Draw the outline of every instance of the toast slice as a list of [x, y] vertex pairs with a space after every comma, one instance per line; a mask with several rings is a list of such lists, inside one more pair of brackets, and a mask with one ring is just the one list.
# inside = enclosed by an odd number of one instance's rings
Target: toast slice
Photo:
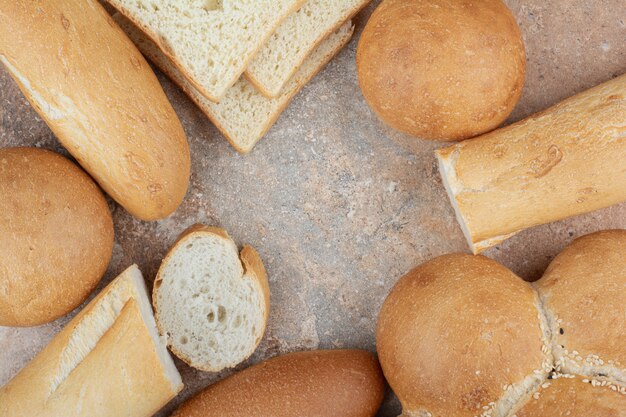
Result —
[[121, 15], [115, 13], [114, 18], [117, 22], [149, 60], [155, 64], [174, 81], [209, 118], [237, 151], [244, 154], [248, 153], [273, 125], [294, 96], [348, 43], [354, 30], [351, 22], [346, 22], [342, 27], [332, 34], [311, 54], [285, 87], [280, 96], [274, 99], [268, 99], [256, 90], [246, 79], [242, 78], [230, 88], [221, 103], [214, 103], [208, 100], [193, 87], [146, 36]]
[[79, 313], [37, 356], [6, 385], [0, 388], [0, 416], [7, 417], [37, 416], [42, 417], [67, 416], [114, 417], [131, 415], [139, 417], [150, 417], [181, 391], [183, 387], [182, 380], [166, 347], [164, 340], [159, 336], [143, 277], [137, 266], [133, 265], [116, 278]]
[[264, 267], [256, 251], [248, 245], [239, 253], [235, 244], [224, 230], [202, 225], [195, 225], [185, 231], [179, 238], [163, 261], [157, 275], [153, 291], [153, 299], [158, 327], [173, 352], [181, 359], [197, 369], [216, 372], [229, 367], [233, 367], [245, 360], [253, 353], [263, 337], [269, 311], [269, 287]]
[[288, 17], [279, 27], [259, 51], [248, 67], [245, 73], [246, 78], [264, 95], [269, 98], [275, 98], [279, 96], [283, 88], [320, 43], [368, 4], [371, 0], [308, 0], [303, 7]]
[[304, 4], [304, 0], [108, 0], [108, 2], [128, 18], [153, 40], [170, 59], [186, 79], [204, 96], [213, 102], [219, 102], [244, 71], [257, 52], [286, 17], [295, 12]]

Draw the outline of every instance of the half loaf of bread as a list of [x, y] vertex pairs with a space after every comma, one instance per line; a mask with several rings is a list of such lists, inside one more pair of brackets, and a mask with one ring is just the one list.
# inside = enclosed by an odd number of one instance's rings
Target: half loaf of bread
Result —
[[234, 367], [252, 354], [262, 339], [269, 311], [269, 287], [264, 267], [256, 251], [251, 246], [244, 246], [240, 255], [235, 244], [223, 229], [196, 224], [182, 234], [164, 259], [156, 277], [153, 292], [153, 299], [158, 327], [173, 352], [192, 367], [207, 371], [219, 371], [228, 367]]
[[236, 150], [241, 153], [248, 153], [273, 125], [292, 99], [349, 41], [354, 30], [351, 22], [347, 22], [338, 30], [330, 35], [308, 58], [283, 89], [281, 95], [274, 99], [268, 99], [255, 89], [253, 85], [243, 78], [230, 88], [219, 103], [210, 102], [188, 82], [152, 41], [122, 16], [117, 14], [113, 17], [145, 55], [183, 89], [186, 93], [217, 127]]
[[133, 265], [121, 274], [96, 297], [23, 369], [6, 385], [0, 389], [0, 415], [4, 417], [22, 417], [26, 416], [49, 417], [118, 417], [123, 416], [150, 417], [183, 389], [181, 378], [166, 348], [164, 341], [159, 337], [141, 271]]
[[284, 19], [297, 10], [305, 0], [109, 0], [109, 2], [150, 37], [169, 58], [180, 72], [203, 96], [212, 101], [219, 102], [244, 71], [254, 56]]

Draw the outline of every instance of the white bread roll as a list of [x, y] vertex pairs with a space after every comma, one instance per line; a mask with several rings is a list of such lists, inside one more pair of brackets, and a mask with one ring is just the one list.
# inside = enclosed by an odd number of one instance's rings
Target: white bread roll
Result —
[[375, 358], [367, 352], [356, 350], [331, 350], [294, 353], [276, 357], [251, 367], [213, 385], [186, 402], [171, 417], [366, 417], [374, 417], [382, 402], [384, 391], [384, 384], [380, 368]]
[[555, 259], [542, 279], [531, 286], [497, 263], [481, 256], [447, 255], [427, 262], [409, 273], [398, 282], [385, 302], [379, 317], [377, 340], [380, 361], [386, 377], [401, 401], [406, 416], [486, 417], [593, 416], [623, 417], [625, 412], [626, 384], [624, 364], [626, 325], [626, 230], [597, 232], [576, 240]]
[[151, 68], [137, 49], [96, 0], [48, 0], [43, 2], [0, 0], [0, 59], [35, 109], [48, 124], [61, 142], [109, 195], [132, 214], [144, 220], [159, 219], [171, 214], [181, 202], [187, 190], [190, 168], [189, 148], [182, 127]]
[[23, 417], [27, 416], [48, 417], [118, 417], [123, 416], [150, 417], [175, 396], [183, 387], [180, 376], [163, 342], [158, 335], [146, 289], [141, 273], [136, 266], [131, 266], [111, 283], [93, 300], [23, 369], [6, 385], [0, 389], [0, 416], [5, 417]]
[[626, 124], [626, 74], [570, 98], [544, 111], [509, 126], [436, 152], [442, 177], [462, 228], [472, 250], [476, 253], [495, 245], [523, 229], [592, 211], [626, 200]]

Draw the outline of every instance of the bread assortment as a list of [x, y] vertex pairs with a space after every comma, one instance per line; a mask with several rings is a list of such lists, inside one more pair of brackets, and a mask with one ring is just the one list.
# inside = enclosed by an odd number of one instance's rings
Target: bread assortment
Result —
[[624, 96], [626, 89], [626, 75], [622, 75], [570, 98], [540, 113], [506, 127], [473, 139], [436, 151], [442, 177], [462, 228], [472, 250], [476, 253], [495, 245], [526, 228], [603, 208], [626, 200], [626, 144], [623, 125], [626, 115]]
[[360, 39], [357, 51], [357, 68], [360, 87], [366, 100], [374, 112], [391, 127], [420, 138], [448, 141], [466, 139], [496, 128], [507, 118], [521, 96], [525, 71], [525, 51], [519, 28], [512, 14], [501, 0], [460, 1], [456, 0], [385, 0], [373, 13]]
[[[436, 258], [419, 266], [400, 279], [383, 304], [377, 327], [377, 349], [385, 377], [400, 400], [406, 415], [487, 417], [565, 415], [568, 409], [577, 411], [572, 416], [594, 416], [595, 407], [623, 414], [626, 395], [626, 340], [624, 308], [626, 304], [626, 230], [614, 230], [595, 233], [576, 240], [551, 263], [542, 279], [533, 284], [526, 283], [504, 267], [486, 257], [456, 254]], [[598, 265], [598, 257], [602, 257], [602, 264]]]
[[23, 369], [6, 385], [0, 388], [0, 415], [7, 417], [35, 416], [40, 417], [118, 417], [123, 416], [150, 417], [183, 389], [182, 380], [163, 342], [158, 334], [142, 274], [136, 266], [131, 266], [113, 281], [95, 298]]
[[0, 59], [29, 101], [72, 155], [109, 195], [133, 215], [144, 220], [160, 219], [169, 215], [179, 206], [187, 190], [190, 170], [190, 157], [187, 141], [181, 125], [152, 70], [137, 49], [114, 23], [102, 6], [96, 1], [72, 0], [53, 0], [41, 2], [2, 0], [0, 4]]
[[[0, 60], [63, 144], [94, 179], [59, 154], [35, 148], [0, 148], [0, 326], [29, 326], [47, 323], [68, 313], [84, 301], [106, 272], [114, 245], [113, 220], [106, 200], [96, 182], [117, 202], [140, 220], [157, 220], [174, 212], [186, 193], [190, 172], [190, 154], [182, 126], [140, 51], [180, 86], [240, 153], [248, 153], [274, 123], [291, 100], [349, 41], [355, 31], [351, 19], [369, 0], [282, 0], [273, 2], [240, 0], [108, 0], [119, 11], [111, 18], [98, 2], [77, 0], [34, 2], [0, 0]], [[499, 263], [482, 256], [449, 254], [427, 261], [401, 278], [383, 303], [375, 333], [380, 362], [369, 352], [357, 350], [308, 351], [281, 355], [251, 366], [200, 391], [174, 411], [173, 417], [331, 417], [375, 417], [384, 397], [384, 375], [402, 404], [405, 417], [619, 417], [626, 416], [626, 230], [608, 230], [577, 239], [552, 261], [541, 280], [528, 284]], [[378, 6], [363, 32], [357, 50], [357, 73], [363, 95], [376, 114], [396, 129], [426, 139], [457, 140], [480, 136], [436, 152], [443, 180], [471, 248], [476, 254], [525, 228], [626, 201], [626, 144], [624, 137], [626, 74], [611, 80], [518, 123], [491, 132], [507, 118], [520, 97], [525, 73], [525, 48], [515, 19], [502, 1], [386, 0]], [[80, 311], [25, 368], [0, 389], [0, 416], [149, 417], [181, 392], [184, 384], [167, 347], [188, 365], [209, 373], [238, 366], [251, 356], [263, 338], [270, 314], [270, 285], [258, 252], [247, 244], [240, 251], [224, 229], [197, 224], [184, 231], [165, 256], [154, 281], [151, 304], [142, 275], [136, 264], [125, 270]]]
[[251, 246], [244, 246], [240, 253], [226, 231], [222, 229], [203, 225], [195, 225], [183, 232], [162, 262], [154, 283], [153, 300], [158, 328], [174, 353], [189, 365], [202, 370], [215, 372], [238, 365], [252, 354], [262, 339], [266, 326], [270, 305], [269, 285], [263, 264], [257, 252]]
[[356, 350], [336, 350], [332, 351], [316, 351], [292, 353], [267, 360], [219, 382], [209, 387], [181, 405], [171, 417], [295, 417], [374, 417], [383, 399], [384, 385], [379, 365], [375, 358], [367, 352]]
[[114, 237], [113, 224], [107, 203], [99, 188], [80, 168], [62, 156], [52, 152], [35, 148], [3, 148], [0, 152], [0, 326], [32, 326], [50, 322], [74, 309], [84, 301], [104, 275], [111, 257]]

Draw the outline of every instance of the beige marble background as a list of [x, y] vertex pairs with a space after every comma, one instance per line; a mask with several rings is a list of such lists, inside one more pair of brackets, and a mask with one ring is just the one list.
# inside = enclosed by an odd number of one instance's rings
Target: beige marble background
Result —
[[[361, 348], [375, 351], [374, 331], [379, 307], [396, 280], [413, 266], [440, 254], [468, 250], [439, 177], [433, 152], [440, 144], [420, 140], [395, 132], [380, 122], [367, 107], [358, 88], [355, 67], [355, 45], [374, 4], [356, 18], [357, 32], [351, 44], [297, 96], [280, 120], [249, 156], [239, 156], [195, 106], [165, 77], [159, 76], [188, 134], [192, 153], [193, 172], [187, 197], [178, 211], [166, 220], [150, 223], [138, 221], [111, 202], [117, 234], [113, 260], [101, 286], [133, 262], [138, 264], [151, 284], [163, 255], [182, 229], [199, 222], [225, 227], [239, 244], [249, 243], [258, 249], [269, 272], [272, 306], [267, 333], [255, 355], [238, 369], [274, 355], [296, 350], [323, 348]], [[517, 120], [596, 84], [626, 72], [626, 5], [623, 0], [506, 0], [521, 26], [527, 49], [527, 78], [523, 96], [510, 121]], [[529, 280], [538, 278], [551, 259], [576, 236], [607, 228], [626, 228], [626, 204], [527, 230], [485, 253]], [[64, 152], [42, 120], [33, 111], [5, 70], [0, 68], [0, 146], [38, 146]], [[0, 385], [5, 383], [36, 354], [73, 315], [48, 325], [26, 329], [0, 328]], [[213, 374], [196, 371], [177, 361], [187, 389], [159, 415], [166, 416], [176, 405], [200, 389], [234, 371]], [[398, 403], [390, 393], [379, 416], [387, 417], [399, 415]]]

